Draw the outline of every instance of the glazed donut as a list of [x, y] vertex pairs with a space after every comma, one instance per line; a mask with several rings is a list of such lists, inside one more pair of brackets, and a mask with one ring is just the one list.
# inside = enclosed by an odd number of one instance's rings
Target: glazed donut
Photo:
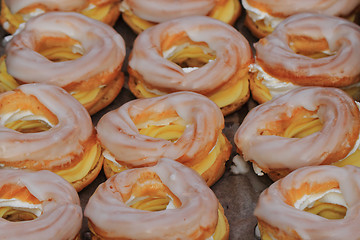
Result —
[[146, 29], [160, 23], [177, 18], [186, 17], [195, 15], [200, 16], [208, 16], [212, 18], [217, 19], [231, 25], [233, 25], [240, 15], [241, 11], [241, 5], [239, 0], [183, 0], [180, 1], [176, 0], [149, 0], [145, 1], [139, 0], [123, 0], [120, 5], [120, 10], [122, 13], [122, 18], [130, 27], [135, 33], [140, 33]]
[[356, 23], [358, 19], [360, 2], [357, 0], [343, 0], [339, 1], [335, 0], [308, 0], [304, 1], [288, 0], [242, 0], [242, 5], [246, 12], [246, 15], [244, 23], [254, 36], [261, 38], [268, 35], [285, 19], [293, 15], [301, 13], [314, 13], [340, 17]]
[[329, 239], [327, 240], [350, 239], [357, 239], [360, 235], [360, 228], [357, 226], [360, 221], [360, 168], [353, 166], [347, 166], [343, 168], [332, 166], [316, 166], [298, 169], [282, 179], [274, 183], [267, 189], [261, 193], [256, 207], [254, 213], [258, 220], [258, 224], [261, 234], [261, 239], [292, 240], [309, 239], [316, 240]]
[[191, 169], [175, 161], [163, 158], [158, 161], [156, 165], [149, 167], [126, 170], [111, 177], [105, 183], [101, 184], [90, 198], [85, 210], [84, 214], [88, 219], [89, 228], [98, 239], [133, 239], [144, 240], [156, 239], [160, 240], [165, 239], [228, 239], [229, 231], [228, 223], [222, 208], [215, 195], [202, 178]]
[[70, 93], [84, 105], [90, 114], [94, 114], [112, 102], [123, 86], [124, 78], [121, 68], [125, 57], [125, 46], [123, 38], [111, 27], [100, 22], [77, 13], [49, 12], [29, 20], [24, 29], [13, 37], [6, 45], [5, 52], [5, 61], [7, 73], [20, 84], [37, 82], [54, 84], [63, 88]]
[[128, 102], [116, 109], [105, 114], [99, 121], [97, 125], [98, 137], [104, 149], [104, 171], [107, 177], [128, 168], [147, 166], [152, 164], [162, 157], [170, 158], [180, 162], [194, 169], [205, 179], [209, 186], [216, 182], [223, 175], [225, 168], [225, 163], [229, 158], [231, 151], [231, 145], [223, 133], [224, 123], [224, 118], [219, 109], [213, 102], [200, 94], [189, 92], [179, 92], [149, 99], [139, 99]]
[[312, 87], [303, 87], [296, 89], [252, 109], [247, 115], [235, 134], [234, 139], [238, 152], [243, 156], [244, 160], [253, 162], [256, 169], [268, 174], [271, 179], [276, 180], [283, 177], [291, 171], [300, 167], [326, 164], [353, 165], [360, 166], [360, 141], [359, 137], [360, 129], [360, 115], [359, 106], [344, 92], [338, 88]]
[[273, 33], [262, 39], [254, 45], [256, 52], [255, 62], [250, 69], [250, 87], [253, 98], [260, 103], [262, 103], [271, 99], [299, 86], [313, 86], [336, 87], [341, 88], [352, 96], [355, 100], [360, 100], [360, 68], [358, 67], [360, 63], [360, 26], [340, 18], [316, 14], [305, 13], [295, 15], [287, 19], [280, 24]]
[[79, 191], [89, 184], [96, 178], [102, 167], [103, 159], [101, 153], [101, 147], [96, 137], [96, 133], [89, 115], [85, 108], [75, 99], [62, 89], [54, 85], [38, 84], [25, 84], [12, 91], [10, 91], [0, 94], [0, 168], [14, 168], [18, 169], [23, 168], [34, 170], [49, 170], [58, 174], [67, 180]]
[[226, 115], [240, 108], [249, 98], [248, 74], [249, 66], [253, 61], [252, 52], [248, 41], [234, 28], [220, 21], [205, 16], [192, 16], [168, 21], [157, 25], [139, 34], [135, 40], [133, 48], [130, 54], [128, 67], [129, 77], [129, 88], [137, 98], [148, 98], [178, 91], [193, 91], [207, 96], [219, 106]]
[[0, 231], [2, 235], [2, 239], [12, 240], [25, 239], [47, 240], [80, 239], [80, 231], [83, 217], [78, 194], [72, 186], [62, 178], [52, 172], [44, 170], [35, 172], [24, 170], [0, 169]]
[[113, 26], [120, 15], [120, 0], [49, 0], [1, 0], [1, 7], [0, 22], [4, 30], [12, 34], [14, 34], [19, 27], [30, 19], [34, 17], [47, 12], [56, 11], [77, 12], [89, 17], [103, 22], [108, 25]]

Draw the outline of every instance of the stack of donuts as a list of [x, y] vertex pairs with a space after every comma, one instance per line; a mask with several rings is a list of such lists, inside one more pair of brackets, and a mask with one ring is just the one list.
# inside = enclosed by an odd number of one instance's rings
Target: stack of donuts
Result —
[[[192, 0], [155, 0], [144, 1], [132, 0], [1, 0], [0, 22], [4, 35], [0, 68], [0, 226], [7, 239], [18, 239], [27, 236], [31, 239], [245, 239], [347, 239], [360, 233], [355, 223], [359, 224], [360, 145], [360, 51], [359, 0], [334, 1]], [[237, 180], [257, 204], [242, 205], [247, 214], [236, 212], [235, 203], [250, 199], [234, 187]], [[241, 176], [230, 170], [243, 167]]]

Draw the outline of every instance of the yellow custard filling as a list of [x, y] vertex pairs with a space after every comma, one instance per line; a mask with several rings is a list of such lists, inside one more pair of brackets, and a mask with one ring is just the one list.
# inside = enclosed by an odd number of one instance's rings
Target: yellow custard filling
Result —
[[99, 21], [103, 21], [103, 19], [105, 19], [111, 10], [114, 6], [114, 3], [109, 3], [102, 6], [98, 6], [90, 7], [86, 9], [81, 11], [82, 14], [86, 16]]
[[[244, 98], [248, 93], [249, 89], [249, 86], [248, 75], [245, 76], [238, 81], [232, 86], [226, 86], [222, 87], [219, 91], [207, 97], [210, 99], [214, 102], [221, 108], [229, 105], [235, 102], [236, 102], [236, 100]], [[136, 89], [146, 98], [150, 98], [160, 96], [160, 94], [159, 93], [155, 93], [145, 87], [145, 86], [142, 82], [138, 82], [136, 86]], [[161, 94], [165, 96], [166, 93]]]
[[34, 120], [18, 120], [10, 122], [7, 122], [4, 126], [7, 128], [9, 128], [22, 133], [30, 133], [41, 132], [49, 130], [51, 127], [49, 124], [44, 121], [36, 119]]
[[[172, 209], [180, 207], [181, 203], [177, 202], [171, 203], [169, 202], [172, 202], [172, 198], [168, 196], [161, 196], [163, 197], [155, 196], [147, 196], [145, 197], [138, 197], [134, 199], [129, 203], [127, 204], [129, 207], [141, 210], [150, 211], [161, 211], [165, 210], [169, 208]], [[224, 238], [224, 236], [227, 234], [226, 219], [224, 214], [219, 207], [218, 212], [218, 220], [216, 228], [212, 236], [212, 239], [216, 240], [220, 240]]]
[[262, 83], [262, 79], [258, 77], [258, 73], [254, 73], [252, 78], [250, 82], [250, 88], [252, 92], [253, 95], [261, 97], [260, 102], [264, 102], [268, 101], [272, 99], [272, 96], [268, 88], [263, 84]]
[[347, 208], [341, 205], [317, 201], [311, 207], [304, 209], [304, 211], [323, 217], [329, 219], [342, 219], [344, 218], [346, 214]]
[[236, 16], [240, 10], [240, 4], [238, 0], [227, 0], [223, 1], [219, 1], [219, 2], [213, 9], [209, 14], [208, 16], [219, 20], [224, 22], [232, 24], [233, 21], [236, 20], [234, 16]]
[[25, 210], [18, 209], [11, 207], [0, 207], [0, 218], [13, 222], [28, 221], [36, 219], [37, 217], [36, 215], [32, 213]]
[[100, 144], [94, 144], [84, 155], [81, 161], [75, 166], [69, 169], [67, 169], [54, 172], [59, 175], [69, 182], [73, 183], [84, 178], [96, 165], [102, 157], [101, 152], [102, 152]]
[[13, 90], [14, 89], [19, 86], [19, 85], [15, 79], [10, 75], [8, 74], [5, 61], [5, 55], [0, 58], [0, 93]]

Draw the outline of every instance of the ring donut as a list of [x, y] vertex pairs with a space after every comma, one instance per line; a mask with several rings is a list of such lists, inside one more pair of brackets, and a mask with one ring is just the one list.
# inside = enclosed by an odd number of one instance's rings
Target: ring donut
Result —
[[335, 87], [341, 88], [349, 94], [356, 100], [360, 100], [360, 68], [358, 67], [360, 63], [360, 26], [341, 18], [309, 13], [304, 13], [291, 16], [280, 24], [273, 33], [262, 39], [254, 45], [256, 52], [255, 63], [251, 66], [250, 83], [250, 87], [253, 98], [260, 103], [262, 103], [300, 86], [312, 86]]
[[89, 115], [85, 108], [75, 99], [61, 88], [53, 85], [39, 84], [25, 84], [12, 91], [10, 91], [0, 94], [0, 168], [15, 168], [20, 169], [24, 168], [34, 170], [51, 170], [67, 180], [79, 191], [93, 181], [101, 170], [103, 159], [101, 153], [101, 147], [96, 137], [96, 133]]
[[360, 115], [359, 106], [345, 92], [336, 88], [314, 87], [304, 87], [296, 89], [252, 109], [247, 115], [235, 134], [234, 139], [238, 151], [246, 160], [254, 163], [256, 169], [268, 174], [271, 179], [276, 180], [284, 176], [293, 170], [301, 167], [326, 164], [353, 165], [360, 166], [359, 158], [360, 154], [360, 140], [359, 136], [360, 130]]
[[36, 172], [24, 170], [0, 169], [0, 230], [3, 239], [13, 240], [20, 239], [29, 239], [46, 240], [50, 239], [57, 240], [69, 239], [70, 240], [79, 239], [83, 215], [78, 194], [72, 186], [62, 178], [51, 172], [45, 170]]
[[4, 84], [0, 84], [6, 87], [9, 76], [19, 84], [30, 83], [50, 83], [61, 87], [68, 91], [88, 109], [89, 113], [93, 114], [111, 103], [121, 90], [124, 80], [121, 70], [125, 55], [125, 44], [123, 38], [111, 27], [101, 22], [92, 19], [78, 13], [49, 12], [29, 20], [23, 30], [14, 36], [6, 45], [4, 67], [8, 74]]
[[261, 38], [271, 34], [278, 25], [288, 17], [301, 13], [315, 13], [333, 16], [341, 17], [349, 21], [358, 22], [359, 10], [360, 4], [358, 0], [343, 0], [339, 1], [327, 0], [307, 0], [303, 1], [285, 0], [242, 0], [242, 5], [246, 11], [246, 15], [244, 23], [247, 28], [251, 31], [254, 36]]
[[298, 169], [282, 179], [274, 183], [260, 195], [254, 214], [257, 218], [261, 235], [261, 239], [285, 239], [290, 240], [311, 239], [315, 240], [328, 239], [354, 239], [360, 236], [360, 230], [357, 225], [360, 221], [360, 207], [359, 203], [360, 195], [360, 168], [353, 166], [346, 166], [342, 168], [334, 166], [315, 166]]
[[237, 0], [180, 0], [182, 1], [174, 0], [149, 0], [145, 2], [140, 0], [123, 0], [120, 5], [123, 20], [130, 26], [135, 33], [140, 33], [146, 29], [160, 23], [177, 18], [186, 17], [195, 15], [200, 16], [206, 16], [220, 20], [232, 26], [241, 14], [241, 3]]
[[127, 168], [147, 166], [152, 164], [162, 157], [170, 158], [180, 162], [196, 170], [205, 179], [209, 186], [216, 182], [223, 175], [225, 168], [225, 163], [229, 158], [231, 151], [231, 145], [222, 132], [224, 125], [224, 118], [219, 109], [214, 103], [202, 95], [190, 92], [178, 92], [159, 97], [133, 100], [112, 111], [105, 114], [99, 121], [97, 125], [98, 137], [104, 149], [104, 167], [105, 173], [108, 177]]
[[30, 19], [44, 13], [54, 11], [77, 12], [89, 17], [103, 22], [108, 25], [113, 26], [120, 15], [120, 0], [1, 0], [1, 6], [0, 23], [5, 30], [11, 34], [14, 34], [19, 27]]
[[129, 88], [137, 98], [148, 98], [178, 91], [192, 91], [205, 95], [215, 102], [222, 110], [225, 115], [233, 112], [240, 108], [249, 98], [248, 74], [249, 66], [253, 61], [251, 49], [249, 43], [235, 28], [220, 21], [204, 16], [192, 16], [168, 21], [157, 25], [141, 33], [135, 40], [133, 48], [130, 54], [128, 67], [129, 77]]
[[229, 227], [222, 208], [215, 195], [202, 179], [191, 169], [170, 159], [160, 159], [156, 165], [149, 167], [126, 170], [111, 177], [105, 183], [101, 184], [90, 198], [83, 214], [88, 218], [88, 225], [93, 234], [100, 239], [136, 239], [140, 240], [151, 239], [210, 239], [219, 240], [228, 238]]

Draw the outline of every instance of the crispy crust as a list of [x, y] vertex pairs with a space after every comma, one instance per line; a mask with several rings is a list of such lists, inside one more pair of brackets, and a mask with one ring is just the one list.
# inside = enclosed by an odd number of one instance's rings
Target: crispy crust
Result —
[[124, 83], [124, 73], [120, 72], [118, 77], [112, 81], [105, 87], [101, 89], [98, 95], [94, 101], [87, 106], [88, 105], [85, 105], [86, 109], [87, 109], [90, 115], [92, 115], [109, 105], [117, 96], [120, 92]]
[[271, 33], [272, 32], [265, 31], [259, 28], [259, 26], [257, 26], [255, 22], [252, 21], [250, 17], [246, 13], [244, 24], [250, 31], [252, 34], [258, 38], [262, 38], [265, 37]]

